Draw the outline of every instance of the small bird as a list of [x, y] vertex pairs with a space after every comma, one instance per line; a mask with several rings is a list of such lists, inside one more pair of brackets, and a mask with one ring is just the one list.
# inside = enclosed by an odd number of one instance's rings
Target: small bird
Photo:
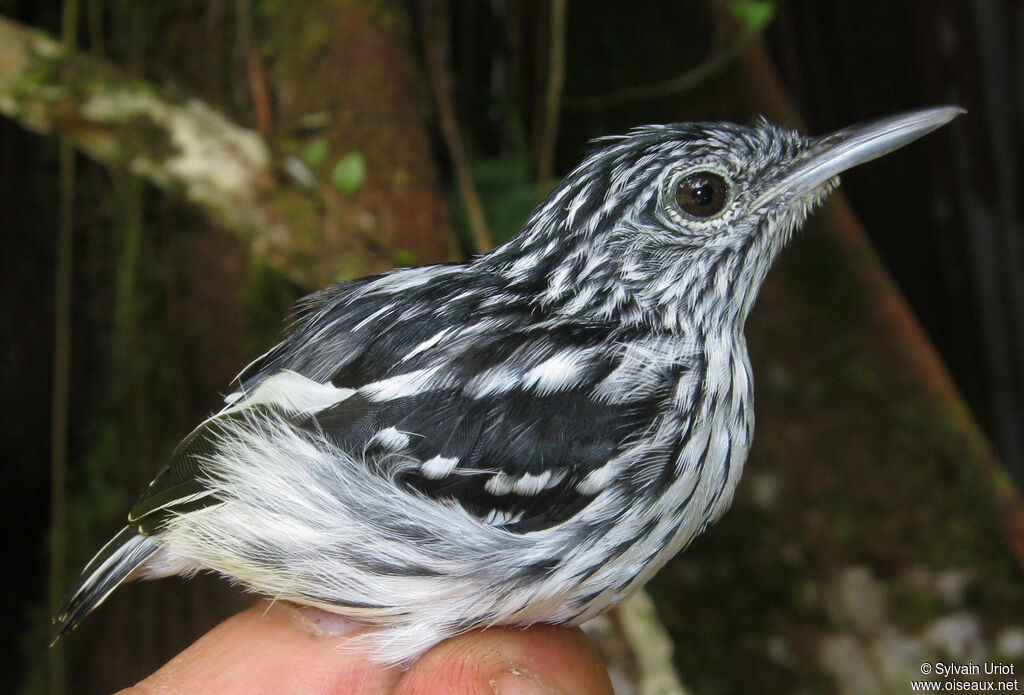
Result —
[[753, 382], [743, 329], [770, 265], [809, 213], [839, 184], [836, 174], [907, 144], [953, 119], [964, 110], [949, 105], [906, 113], [813, 138], [773, 124], [689, 123], [640, 127], [621, 137], [604, 137], [531, 215], [519, 235], [492, 251], [465, 262], [403, 269], [331, 286], [301, 301], [291, 334], [240, 372], [225, 407], [187, 435], [128, 515], [127, 525], [90, 561], [57, 616], [59, 639], [126, 581], [213, 570], [258, 593], [343, 614], [374, 626], [354, 640], [380, 663], [407, 664], [440, 640], [477, 627], [536, 623], [580, 624], [624, 600], [727, 509], [741, 475], [753, 435]]

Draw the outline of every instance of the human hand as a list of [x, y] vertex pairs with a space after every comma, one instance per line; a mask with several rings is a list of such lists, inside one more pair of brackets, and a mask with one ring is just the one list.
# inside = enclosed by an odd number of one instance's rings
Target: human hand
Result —
[[308, 608], [262, 602], [224, 621], [135, 687], [122, 691], [121, 695], [203, 694], [230, 695], [238, 694], [397, 695], [561, 695], [610, 695], [613, 688], [595, 650], [579, 629], [540, 625], [527, 628], [495, 628], [471, 632], [445, 641], [430, 650], [406, 671], [378, 666], [359, 653], [338, 648], [361, 628], [357, 624], [335, 615]]

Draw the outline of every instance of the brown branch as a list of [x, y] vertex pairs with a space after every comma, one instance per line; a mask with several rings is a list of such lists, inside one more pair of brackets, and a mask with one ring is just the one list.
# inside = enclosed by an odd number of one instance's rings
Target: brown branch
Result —
[[[72, 315], [76, 181], [76, 168], [72, 143], [62, 137], [59, 147], [59, 209], [55, 264], [53, 329], [54, 333], [53, 380], [51, 396], [51, 453], [49, 607], [54, 615], [66, 589], [68, 536], [68, 452], [71, 379]], [[67, 664], [63, 649], [53, 649], [49, 656], [49, 684], [51, 694], [62, 695], [67, 691]], [[64, 0], [62, 22], [62, 48], [74, 51], [77, 36], [79, 5], [77, 0]]]
[[713, 50], [704, 60], [694, 67], [678, 76], [663, 81], [626, 87], [597, 95], [587, 96], [565, 97], [564, 102], [567, 109], [585, 112], [599, 111], [633, 102], [660, 98], [682, 93], [692, 89], [728, 67], [739, 55], [744, 47], [756, 34], [744, 31], [723, 48]]
[[439, 125], [455, 170], [456, 179], [476, 248], [479, 253], [484, 253], [493, 247], [482, 204], [480, 200], [457, 122], [447, 69], [440, 44], [430, 26], [435, 8], [426, 0], [422, 0], [418, 4], [420, 19], [421, 38], [425, 55], [427, 70], [436, 106]]
[[542, 182], [553, 177], [554, 159], [561, 106], [561, 97], [565, 79], [565, 55], [567, 0], [551, 0], [549, 65], [548, 70], [543, 119], [540, 128], [540, 140], [538, 154], [537, 178]]
[[257, 128], [261, 135], [268, 137], [273, 133], [273, 121], [267, 84], [266, 73], [261, 59], [256, 49], [250, 49], [246, 56], [246, 74], [256, 115]]
[[263, 137], [270, 137], [273, 131], [273, 116], [269, 96], [266, 73], [260, 53], [254, 43], [252, 15], [249, 2], [241, 2], [237, 4], [238, 20], [238, 32], [236, 49], [245, 67], [246, 79], [256, 118], [257, 130]]

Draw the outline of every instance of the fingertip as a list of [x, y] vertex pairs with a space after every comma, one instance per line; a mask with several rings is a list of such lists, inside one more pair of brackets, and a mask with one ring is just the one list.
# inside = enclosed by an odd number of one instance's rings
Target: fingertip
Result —
[[389, 692], [401, 673], [370, 662], [364, 655], [345, 646], [347, 641], [360, 630], [355, 624], [340, 622], [330, 615], [315, 610], [261, 601], [249, 609], [224, 621], [136, 687], [135, 691], [155, 695], [166, 693], [215, 693], [219, 695], [297, 692], [336, 693], [376, 695]]
[[446, 641], [430, 650], [402, 676], [395, 691], [396, 695], [425, 695], [459, 693], [470, 695], [531, 695], [538, 692], [548, 695], [609, 695], [613, 692], [607, 674], [595, 649], [579, 629], [547, 625], [535, 625], [525, 629], [505, 627], [474, 631]]

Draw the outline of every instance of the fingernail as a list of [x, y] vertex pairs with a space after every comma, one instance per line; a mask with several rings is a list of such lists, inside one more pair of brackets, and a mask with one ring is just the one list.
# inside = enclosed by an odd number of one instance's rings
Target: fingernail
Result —
[[558, 695], [559, 691], [546, 685], [534, 674], [520, 667], [513, 667], [496, 674], [490, 679], [489, 683], [495, 695]]
[[340, 615], [309, 606], [302, 606], [285, 602], [275, 602], [269, 610], [280, 610], [285, 612], [295, 624], [305, 631], [318, 636], [327, 637], [346, 635], [363, 627], [362, 623]]

